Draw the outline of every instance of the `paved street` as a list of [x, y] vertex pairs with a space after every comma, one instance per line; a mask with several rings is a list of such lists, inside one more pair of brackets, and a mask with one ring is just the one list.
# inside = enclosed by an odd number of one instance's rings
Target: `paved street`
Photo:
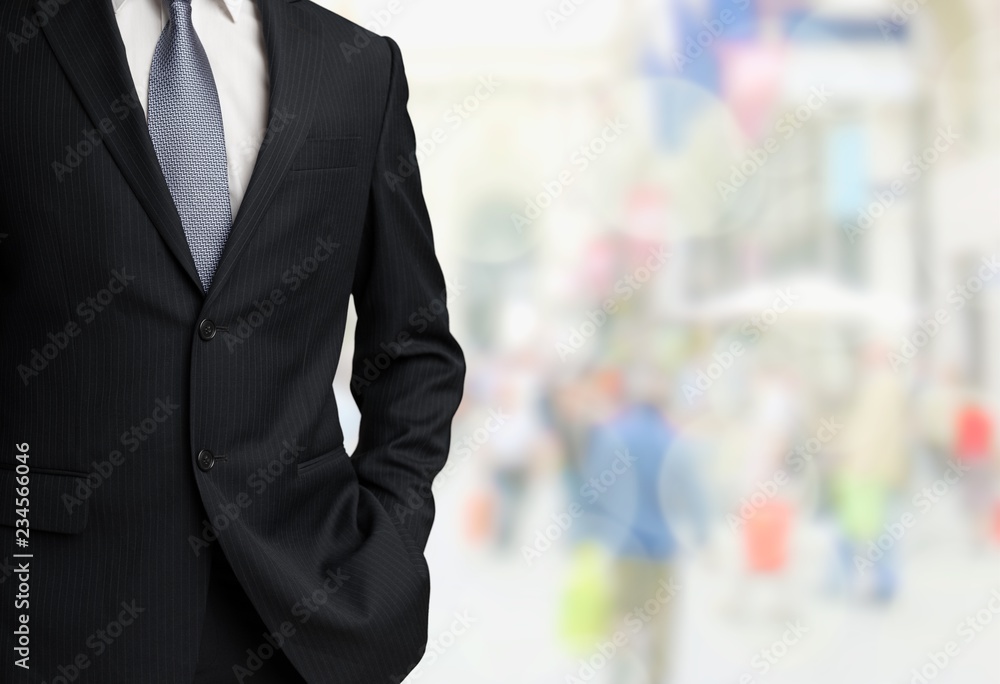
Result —
[[[676, 669], [674, 684], [910, 684], [916, 680], [911, 670], [948, 657], [947, 664], [926, 681], [936, 684], [990, 684], [1000, 681], [1000, 614], [989, 613], [990, 591], [1000, 590], [1000, 553], [971, 554], [966, 540], [949, 532], [961, 528], [956, 507], [941, 506], [900, 543], [902, 575], [900, 594], [889, 606], [869, 605], [830, 593], [830, 533], [817, 523], [800, 524], [794, 534], [794, 559], [787, 575], [776, 580], [749, 579], [738, 572], [739, 548], [725, 526], [715, 529], [716, 555], [680, 564], [675, 643], [666, 646]], [[562, 684], [581, 667], [558, 639], [558, 602], [569, 565], [565, 547], [551, 549], [531, 568], [518, 556], [502, 556], [488, 550], [463, 548], [459, 513], [468, 480], [458, 475], [439, 494], [439, 519], [428, 551], [434, 575], [430, 654], [406, 682], [509, 684]], [[521, 536], [527, 540], [559, 505], [558, 498], [543, 486], [532, 495]], [[775, 647], [790, 625], [799, 625], [795, 644]], [[958, 626], [979, 612], [982, 632]], [[591, 682], [614, 684], [608, 667], [597, 673]], [[953, 657], [944, 653], [949, 641], [958, 649]], [[777, 662], [762, 673], [769, 654]], [[455, 618], [464, 614], [464, 625]]]

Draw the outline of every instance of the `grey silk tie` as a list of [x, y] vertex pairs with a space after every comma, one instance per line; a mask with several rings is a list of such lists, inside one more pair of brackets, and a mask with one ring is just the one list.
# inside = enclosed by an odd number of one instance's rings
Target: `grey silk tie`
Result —
[[148, 127], [159, 162], [178, 213], [204, 290], [209, 289], [232, 223], [223, 122], [217, 89], [206, 53], [193, 27], [191, 16], [191, 0], [170, 0], [170, 21], [162, 32], [154, 52], [150, 75], [148, 98]]

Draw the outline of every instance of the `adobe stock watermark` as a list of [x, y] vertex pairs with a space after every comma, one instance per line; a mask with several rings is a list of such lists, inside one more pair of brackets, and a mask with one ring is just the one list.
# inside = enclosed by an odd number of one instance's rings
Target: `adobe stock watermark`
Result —
[[864, 574], [882, 560], [889, 551], [906, 536], [910, 529], [916, 526], [920, 519], [936, 507], [954, 488], [971, 467], [955, 461], [950, 461], [947, 469], [928, 486], [922, 488], [911, 500], [912, 509], [902, 513], [897, 521], [886, 523], [883, 527], [883, 533], [868, 543], [863, 555], [855, 554], [853, 560], [855, 568], [859, 574]]
[[613, 631], [606, 639], [596, 643], [591, 656], [586, 659], [580, 659], [576, 671], [566, 676], [565, 684], [584, 684], [594, 681], [599, 675], [630, 642], [637, 637], [650, 622], [677, 596], [682, 587], [671, 577], [666, 580], [661, 580], [652, 596], [641, 605], [634, 606], [622, 619], [622, 625]]
[[188, 540], [189, 545], [196, 556], [200, 556], [201, 552], [209, 547], [232, 524], [238, 520], [246, 510], [250, 508], [259, 496], [273, 483], [289, 469], [294, 470], [301, 456], [305, 451], [305, 447], [300, 446], [295, 439], [282, 441], [280, 450], [277, 456], [247, 476], [245, 482], [247, 489], [239, 492], [230, 500], [218, 503], [218, 512], [209, 519], [203, 519], [200, 536], [189, 535]]
[[843, 424], [834, 416], [820, 420], [820, 426], [814, 436], [789, 450], [784, 456], [783, 461], [787, 467], [778, 468], [768, 480], [758, 481], [752, 493], [741, 498], [738, 514], [727, 513], [726, 520], [732, 533], [737, 533], [765, 507], [791, 480], [791, 474], [798, 474], [807, 467], [825, 446], [829, 445], [843, 431]]
[[[134, 600], [121, 602], [119, 611], [115, 617], [87, 637], [84, 641], [85, 650], [78, 652], [69, 662], [59, 665], [56, 669], [57, 674], [44, 681], [43, 684], [71, 684], [80, 680], [99, 657], [109, 650], [122, 635], [146, 612], [146, 608], [140, 605]], [[22, 665], [20, 660], [15, 663], [25, 669], [29, 669], [27, 662]], [[28, 625], [22, 625], [26, 630]], [[23, 660], [28, 660], [26, 655]]]
[[545, 10], [544, 16], [549, 26], [550, 30], [555, 31], [561, 26], [571, 19], [590, 0], [560, 0], [556, 6]]
[[888, 20], [884, 19], [879, 19], [877, 25], [883, 38], [886, 39], [892, 38], [897, 33], [922, 9], [926, 6], [928, 0], [903, 0], [893, 4]]
[[[261, 643], [246, 649], [246, 658], [243, 663], [232, 664], [233, 677], [241, 684], [251, 678], [261, 670], [266, 662], [275, 656], [298, 632], [296, 625], [290, 620], [283, 620], [275, 631], [261, 634]], [[304, 625], [329, 602], [331, 597], [338, 593], [351, 577], [338, 567], [336, 571], [327, 568], [320, 585], [306, 595], [301, 596], [291, 608], [292, 616], [296, 618], [299, 625]]]
[[18, 365], [16, 369], [22, 382], [26, 386], [52, 363], [78, 336], [104, 312], [108, 310], [115, 299], [135, 280], [136, 276], [129, 274], [126, 267], [111, 270], [111, 277], [106, 286], [77, 304], [75, 311], [79, 321], [71, 320], [59, 330], [47, 334], [47, 342], [40, 347], [32, 349], [28, 360]]
[[[785, 628], [780, 637], [758, 651], [751, 659], [751, 667], [761, 675], [765, 675], [785, 657], [786, 657], [793, 647], [798, 644], [810, 630], [803, 624], [801, 620], [785, 622]], [[753, 673], [744, 673], [739, 680], [739, 684], [757, 684], [758, 680], [754, 678]]]
[[869, 203], [857, 209], [857, 215], [853, 222], [843, 223], [842, 229], [852, 245], [871, 230], [896, 202], [901, 197], [908, 193], [911, 186], [922, 178], [955, 144], [960, 137], [950, 126], [942, 126], [937, 129], [937, 135], [931, 144], [912, 156], [904, 165], [900, 177], [890, 183], [887, 189], [877, 190]]
[[970, 645], [1000, 617], [1000, 589], [993, 589], [982, 607], [962, 620], [956, 627], [957, 638], [947, 641], [940, 650], [931, 651], [925, 655], [923, 663], [911, 669], [909, 684], [932, 684], [961, 654], [962, 648]]
[[435, 491], [438, 491], [459, 472], [463, 464], [505, 426], [510, 417], [504, 413], [502, 408], [495, 408], [490, 410], [482, 425], [463, 437], [459, 442], [462, 446], [457, 448], [430, 485], [422, 484], [418, 487], [410, 487], [403, 502], [397, 502], [390, 512], [390, 516], [397, 524], [405, 524], [408, 518], [419, 511], [433, 498]]
[[12, 557], [6, 557], [0, 565], [0, 584], [2, 584], [14, 574], [15, 568]]
[[354, 57], [358, 55], [372, 43], [371, 35], [362, 30], [362, 27], [374, 34], [387, 34], [387, 29], [396, 17], [402, 13], [404, 8], [400, 0], [389, 0], [383, 8], [371, 10], [367, 18], [363, 21], [359, 21], [360, 26], [355, 29], [351, 42], [343, 41], [339, 44], [342, 55], [347, 63], [351, 62]]
[[443, 145], [447, 143], [449, 136], [457, 131], [494, 95], [500, 84], [499, 80], [494, 75], [479, 78], [478, 83], [471, 93], [445, 111], [443, 115], [444, 125], [436, 126], [429, 135], [417, 140], [415, 150], [408, 156], [398, 155], [396, 169], [384, 171], [383, 178], [394, 193], [405, 181], [417, 173], [420, 165], [428, 159]]
[[887, 359], [892, 369], [897, 372], [906, 366], [939, 335], [951, 320], [951, 312], [961, 310], [984, 289], [985, 285], [991, 281], [1000, 270], [1000, 259], [995, 255], [983, 258], [975, 274], [966, 279], [964, 283], [951, 289], [947, 295], [946, 302], [950, 307], [939, 307], [929, 316], [918, 321], [916, 330], [903, 337], [898, 348], [887, 353]]
[[[565, 511], [554, 513], [551, 517], [551, 522], [544, 527], [536, 530], [532, 543], [521, 547], [522, 558], [530, 569], [572, 526], [586, 511], [580, 503], [572, 501]], [[608, 467], [590, 479], [580, 487], [579, 494], [582, 498], [592, 504], [596, 502], [619, 482], [620, 478], [627, 473], [638, 459], [626, 449], [617, 449], [615, 453], [615, 458]]]
[[510, 214], [511, 223], [518, 233], [522, 233], [525, 228], [532, 226], [555, 201], [580, 175], [586, 171], [618, 141], [631, 126], [619, 117], [607, 119], [601, 133], [579, 147], [570, 156], [570, 166], [561, 171], [543, 185], [542, 190], [533, 197], [526, 197], [523, 212]]
[[774, 134], [763, 139], [759, 146], [750, 147], [741, 163], [731, 165], [728, 182], [720, 180], [716, 184], [716, 188], [723, 202], [727, 202], [741, 190], [766, 164], [781, 148], [783, 142], [787, 142], [830, 100], [832, 93], [824, 86], [818, 87], [814, 86], [804, 104], [778, 119], [774, 126]]
[[460, 638], [466, 635], [479, 620], [467, 611], [453, 613], [453, 618], [448, 628], [429, 640], [426, 646], [424, 657], [417, 663], [413, 663], [413, 668], [408, 675], [397, 675], [391, 676], [389, 681], [393, 684], [400, 684], [404, 681], [411, 682], [421, 679], [440, 657], [454, 646]]
[[259, 150], [269, 144], [277, 134], [281, 133], [291, 121], [297, 116], [284, 108], [276, 108], [272, 113], [267, 127], [257, 135], [253, 135], [241, 140], [237, 146], [235, 157], [228, 160], [229, 172], [231, 176], [237, 177], [241, 176], [246, 167], [255, 164]]
[[68, 513], [72, 515], [75, 509], [82, 505], [111, 478], [118, 468], [126, 462], [126, 453], [133, 454], [153, 435], [159, 430], [160, 426], [170, 420], [182, 406], [173, 402], [169, 396], [156, 399], [154, 408], [147, 417], [134, 424], [120, 434], [119, 439], [122, 449], [113, 449], [104, 460], [91, 462], [92, 470], [87, 476], [76, 478], [73, 493], [65, 492], [61, 496], [62, 502]]
[[460, 446], [456, 447], [453, 454], [436, 478], [433, 485], [434, 489], [440, 488], [458, 472], [463, 464], [467, 462], [472, 455], [476, 453], [492, 439], [505, 425], [511, 417], [500, 408], [491, 408], [480, 426], [456, 441]]
[[312, 251], [298, 263], [282, 272], [281, 281], [286, 287], [275, 288], [263, 299], [253, 301], [253, 309], [244, 315], [240, 315], [233, 324], [220, 329], [228, 351], [232, 353], [248, 341], [257, 329], [264, 325], [281, 305], [287, 302], [290, 294], [295, 292], [329, 260], [341, 244], [332, 240], [332, 235], [316, 238]]
[[416, 486], [410, 486], [401, 500], [393, 502], [392, 506], [387, 507], [390, 519], [400, 525], [406, 525], [410, 517], [415, 515], [434, 499], [434, 489], [442, 486], [443, 482], [453, 477], [461, 465], [496, 433], [500, 430], [509, 418], [501, 409], [491, 409], [489, 415], [484, 422], [484, 426], [475, 430], [471, 436], [466, 436], [463, 442], [466, 446], [457, 450], [462, 453], [459, 461], [453, 461], [451, 457], [434, 480], [429, 483], [423, 482]]
[[455, 450], [455, 455], [451, 456], [430, 485], [422, 484], [418, 487], [410, 487], [402, 503], [396, 502], [389, 515], [397, 524], [406, 524], [407, 519], [423, 508], [429, 501], [433, 500], [434, 493], [456, 474], [467, 460], [503, 428], [510, 416], [503, 413], [502, 408], [490, 409], [489, 414], [481, 426], [463, 438], [460, 442], [463, 446]]
[[381, 377], [415, 340], [413, 336], [422, 334], [439, 318], [447, 313], [447, 304], [449, 297], [454, 298], [461, 295], [468, 287], [457, 282], [446, 281], [446, 288], [436, 297], [410, 314], [407, 320], [409, 328], [399, 331], [394, 338], [381, 342], [379, 346], [380, 352], [359, 361], [360, 371], [352, 374], [350, 385], [353, 390], [370, 386]]
[[104, 144], [104, 139], [117, 130], [116, 119], [119, 123], [125, 120], [137, 110], [142, 111], [140, 102], [130, 93], [124, 93], [111, 102], [110, 109], [116, 118], [104, 117], [98, 122], [97, 128], [85, 128], [82, 132], [81, 137], [75, 144], [64, 146], [65, 154], [62, 160], [53, 160], [50, 165], [58, 181], [63, 182], [65, 176], [73, 172], [82, 165], [84, 161]]
[[34, 11], [22, 17], [21, 24], [18, 32], [8, 31], [7, 38], [12, 50], [16, 54], [35, 37], [39, 34], [41, 28], [47, 25], [60, 12], [61, 7], [74, 0], [40, 0], [32, 5]]
[[723, 36], [727, 28], [735, 22], [739, 13], [744, 12], [751, 4], [751, 0], [730, 0], [731, 8], [722, 9], [717, 17], [704, 20], [702, 24], [703, 29], [693, 36], [689, 35], [685, 39], [682, 51], [675, 51], [673, 55], [673, 62], [678, 72], [682, 72], [704, 54], [719, 38]]
[[747, 346], [756, 343], [779, 319], [781, 315], [788, 312], [797, 304], [800, 297], [792, 291], [792, 287], [788, 287], [777, 290], [772, 305], [744, 322], [740, 328], [741, 340], [733, 340], [725, 350], [713, 353], [712, 360], [705, 368], [697, 370], [694, 383], [685, 383], [682, 388], [686, 400], [689, 406], [702, 397], [747, 351]]
[[622, 303], [631, 299], [642, 287], [646, 285], [668, 260], [671, 254], [666, 248], [661, 246], [647, 256], [645, 262], [631, 273], [620, 278], [613, 284], [613, 290], [616, 296], [605, 299], [600, 308], [588, 310], [585, 315], [587, 320], [573, 327], [564, 335], [564, 340], [556, 341], [555, 348], [561, 361], [576, 353], [617, 313]]

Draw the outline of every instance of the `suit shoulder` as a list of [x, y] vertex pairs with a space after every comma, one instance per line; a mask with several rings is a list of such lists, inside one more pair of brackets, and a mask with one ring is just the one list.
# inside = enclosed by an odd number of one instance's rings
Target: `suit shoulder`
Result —
[[297, 4], [314, 18], [320, 26], [331, 49], [335, 49], [351, 62], [353, 57], [374, 60], [388, 67], [392, 57], [392, 40], [346, 18], [310, 0], [298, 0]]

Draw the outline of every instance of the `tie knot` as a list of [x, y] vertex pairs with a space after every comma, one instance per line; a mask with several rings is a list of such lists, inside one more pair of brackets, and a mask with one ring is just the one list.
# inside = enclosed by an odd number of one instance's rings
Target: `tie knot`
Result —
[[[170, 0], [170, 13], [171, 17], [179, 17], [180, 22], [186, 24], [190, 22], [192, 10], [192, 0]], [[174, 20], [176, 23], [177, 19]]]

